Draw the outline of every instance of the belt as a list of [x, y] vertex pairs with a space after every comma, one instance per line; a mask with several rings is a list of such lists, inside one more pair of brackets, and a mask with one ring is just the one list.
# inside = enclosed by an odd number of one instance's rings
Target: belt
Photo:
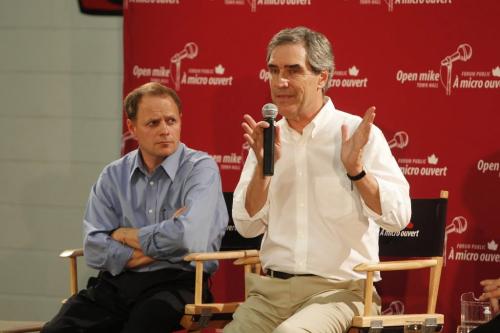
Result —
[[306, 276], [314, 276], [314, 274], [293, 274], [284, 272], [276, 271], [269, 269], [266, 270], [266, 275], [274, 278], [285, 279], [289, 279], [293, 277]]

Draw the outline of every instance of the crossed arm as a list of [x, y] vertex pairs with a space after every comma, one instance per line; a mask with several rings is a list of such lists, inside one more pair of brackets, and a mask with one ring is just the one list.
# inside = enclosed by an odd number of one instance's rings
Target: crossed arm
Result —
[[[134, 268], [144, 266], [149, 264], [154, 261], [154, 259], [144, 254], [141, 247], [139, 239], [139, 228], [132, 228], [122, 227], [117, 229], [112, 232], [111, 237], [115, 240], [123, 244], [132, 248], [133, 250], [132, 256], [126, 264], [126, 268]], [[180, 216], [186, 209], [186, 207], [182, 207], [176, 211], [172, 217], [173, 218]]]

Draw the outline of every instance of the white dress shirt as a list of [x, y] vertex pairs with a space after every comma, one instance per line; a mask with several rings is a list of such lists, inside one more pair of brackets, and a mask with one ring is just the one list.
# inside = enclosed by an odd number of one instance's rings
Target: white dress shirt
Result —
[[[409, 193], [409, 185], [398, 166], [382, 133], [376, 126], [372, 126], [369, 141], [363, 150], [363, 163], [365, 171], [374, 176], [379, 186], [382, 215], [376, 213], [366, 206], [356, 189], [352, 187], [340, 158], [341, 144], [341, 124], [347, 124], [351, 136], [360, 123], [362, 118], [335, 109], [330, 98], [312, 121], [304, 129], [302, 135], [291, 128], [283, 117], [277, 124], [281, 130], [281, 157], [275, 164], [274, 174], [271, 180], [266, 205], [251, 218], [245, 208], [245, 200], [247, 188], [257, 162], [254, 153], [250, 151], [234, 194], [232, 215], [238, 232], [245, 237], [254, 237], [265, 232], [262, 242], [260, 256], [264, 268], [296, 274], [313, 274], [335, 280], [352, 280], [365, 278], [364, 274], [352, 271], [358, 263], [378, 261], [378, 239], [379, 227], [392, 231], [398, 231], [404, 228], [410, 220], [411, 212]], [[377, 274], [375, 280], [381, 279]]]

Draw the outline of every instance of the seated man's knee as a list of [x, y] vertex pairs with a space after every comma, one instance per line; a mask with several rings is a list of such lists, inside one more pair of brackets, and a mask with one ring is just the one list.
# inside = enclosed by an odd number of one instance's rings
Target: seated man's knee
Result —
[[274, 329], [273, 333], [305, 333], [309, 332], [309, 331], [303, 328], [300, 328], [293, 324], [287, 321], [283, 321], [279, 326]]

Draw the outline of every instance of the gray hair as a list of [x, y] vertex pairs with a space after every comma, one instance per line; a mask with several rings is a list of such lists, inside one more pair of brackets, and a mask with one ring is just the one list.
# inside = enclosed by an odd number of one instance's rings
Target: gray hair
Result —
[[267, 49], [267, 56], [266, 61], [269, 61], [271, 54], [275, 47], [286, 44], [302, 44], [306, 51], [307, 61], [315, 74], [320, 74], [322, 70], [327, 70], [328, 74], [328, 80], [323, 90], [324, 94], [330, 86], [330, 82], [333, 76], [334, 68], [334, 58], [331, 45], [326, 36], [321, 33], [312, 30], [306, 27], [300, 26], [293, 28], [287, 28], [282, 30], [275, 34], [269, 43]]
[[129, 93], [126, 97], [124, 101], [124, 105], [128, 120], [136, 120], [138, 110], [138, 106], [143, 96], [156, 96], [169, 97], [173, 100], [177, 107], [180, 115], [182, 112], [182, 105], [179, 97], [176, 92], [172, 89], [161, 84], [156, 82], [150, 82], [140, 86]]

